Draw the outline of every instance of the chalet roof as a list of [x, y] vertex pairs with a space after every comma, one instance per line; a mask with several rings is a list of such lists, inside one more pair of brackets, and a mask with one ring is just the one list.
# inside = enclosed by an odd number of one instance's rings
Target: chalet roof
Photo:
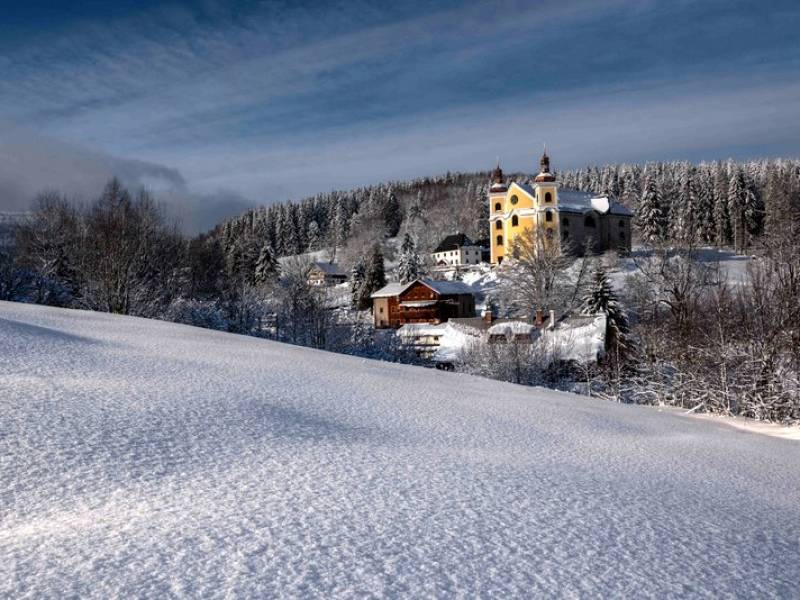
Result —
[[347, 276], [347, 273], [339, 265], [335, 263], [321, 262], [313, 262], [312, 268], [318, 269], [327, 275], [342, 276]]
[[463, 233], [449, 235], [441, 241], [434, 251], [434, 253], [457, 250], [461, 247], [475, 245], [472, 240]]
[[394, 297], [400, 295], [417, 282], [421, 283], [441, 295], [457, 295], [472, 294], [472, 289], [467, 285], [459, 281], [442, 281], [427, 279], [418, 279], [409, 283], [391, 282], [382, 288], [371, 294], [371, 298]]

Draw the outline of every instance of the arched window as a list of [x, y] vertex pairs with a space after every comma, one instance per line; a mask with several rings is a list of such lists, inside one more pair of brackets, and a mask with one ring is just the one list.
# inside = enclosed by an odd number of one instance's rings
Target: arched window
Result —
[[552, 195], [550, 192], [546, 192], [545, 195], [545, 201], [546, 203], [550, 203], [552, 200]]
[[495, 208], [494, 206], [495, 211], [500, 211], [502, 207], [501, 208], [501, 203], [497, 202], [496, 204], [495, 202]]
[[517, 215], [513, 215], [511, 225], [512, 223], [512, 227], [514, 227], [518, 226], [519, 222], [518, 221], [518, 217]]
[[498, 221], [494, 222], [496, 223], [495, 228], [498, 230], [502, 229], [502, 222], [498, 220]]
[[499, 245], [503, 245], [503, 237], [502, 235], [498, 235], [496, 238], [496, 244]]
[[595, 220], [593, 216], [589, 215], [588, 214], [585, 218], [584, 222], [584, 226], [588, 228], [595, 228]]
[[553, 220], [553, 212], [549, 210], [547, 212], [546, 210], [545, 218], [546, 222], [552, 222]]
[[512, 195], [510, 199], [510, 201], [512, 205], [516, 205], [518, 202], [518, 196], [516, 195]]
[[564, 227], [568, 227], [569, 225], [569, 219], [565, 217], [562, 217], [560, 221], [562, 226]]

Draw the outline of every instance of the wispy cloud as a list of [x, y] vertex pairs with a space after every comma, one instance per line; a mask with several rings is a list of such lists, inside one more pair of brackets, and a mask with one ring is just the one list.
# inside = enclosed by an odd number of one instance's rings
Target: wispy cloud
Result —
[[800, 10], [794, 2], [776, 1], [767, 7], [749, 2], [522, 1], [413, 3], [386, 4], [358, 0], [342, 4], [264, 3], [227, 6], [212, 4], [152, 8], [106, 20], [91, 19], [0, 46], [0, 118], [105, 155], [132, 157], [178, 169], [193, 193], [214, 193], [222, 187], [264, 202], [336, 187], [442, 171], [485, 167], [498, 153], [514, 168], [523, 168], [545, 138], [565, 166], [614, 160], [788, 152], [796, 154], [797, 93], [794, 74], [800, 65], [796, 26]]

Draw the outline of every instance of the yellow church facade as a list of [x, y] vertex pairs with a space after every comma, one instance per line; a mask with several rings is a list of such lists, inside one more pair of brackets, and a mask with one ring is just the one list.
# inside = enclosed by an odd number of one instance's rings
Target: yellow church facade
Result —
[[573, 190], [560, 190], [555, 177], [550, 171], [550, 161], [545, 151], [540, 160], [540, 171], [531, 182], [510, 182], [507, 186], [499, 165], [493, 173], [488, 196], [491, 258], [492, 264], [499, 264], [512, 254], [515, 240], [527, 230], [538, 230], [545, 245], [557, 245], [562, 252], [582, 252], [588, 242], [591, 249], [600, 252], [609, 248], [630, 251], [631, 213], [627, 208], [607, 197]]

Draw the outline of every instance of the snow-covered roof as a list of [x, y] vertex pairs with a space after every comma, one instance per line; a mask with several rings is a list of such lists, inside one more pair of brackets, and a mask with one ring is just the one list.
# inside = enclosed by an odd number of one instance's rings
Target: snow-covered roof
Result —
[[408, 338], [426, 336], [438, 336], [442, 335], [447, 327], [447, 323], [436, 324], [420, 323], [410, 323], [404, 325], [397, 329], [396, 336]]
[[632, 216], [631, 212], [628, 208], [604, 195], [598, 195], [583, 191], [563, 189], [558, 191], [558, 207], [560, 211], [567, 212], [575, 212], [582, 213], [593, 210], [601, 214], [611, 214], [623, 216]]
[[487, 332], [490, 335], [530, 335], [537, 327], [522, 321], [505, 321], [507, 322], [498, 323], [490, 327]]
[[342, 276], [347, 276], [347, 273], [339, 265], [335, 263], [321, 262], [313, 262], [313, 268], [317, 268], [327, 275]]
[[467, 285], [459, 281], [448, 281], [432, 280], [427, 279], [420, 279], [407, 283], [393, 282], [388, 284], [382, 288], [371, 294], [371, 298], [393, 297], [398, 296], [404, 292], [414, 284], [418, 282], [428, 287], [441, 295], [453, 295], [472, 294], [472, 289]]
[[606, 315], [597, 316], [590, 316], [570, 317], [560, 322], [558, 326], [552, 329], [544, 329], [543, 334], [544, 343], [551, 349], [559, 360], [573, 360], [579, 363], [593, 363], [604, 353], [605, 347]]

